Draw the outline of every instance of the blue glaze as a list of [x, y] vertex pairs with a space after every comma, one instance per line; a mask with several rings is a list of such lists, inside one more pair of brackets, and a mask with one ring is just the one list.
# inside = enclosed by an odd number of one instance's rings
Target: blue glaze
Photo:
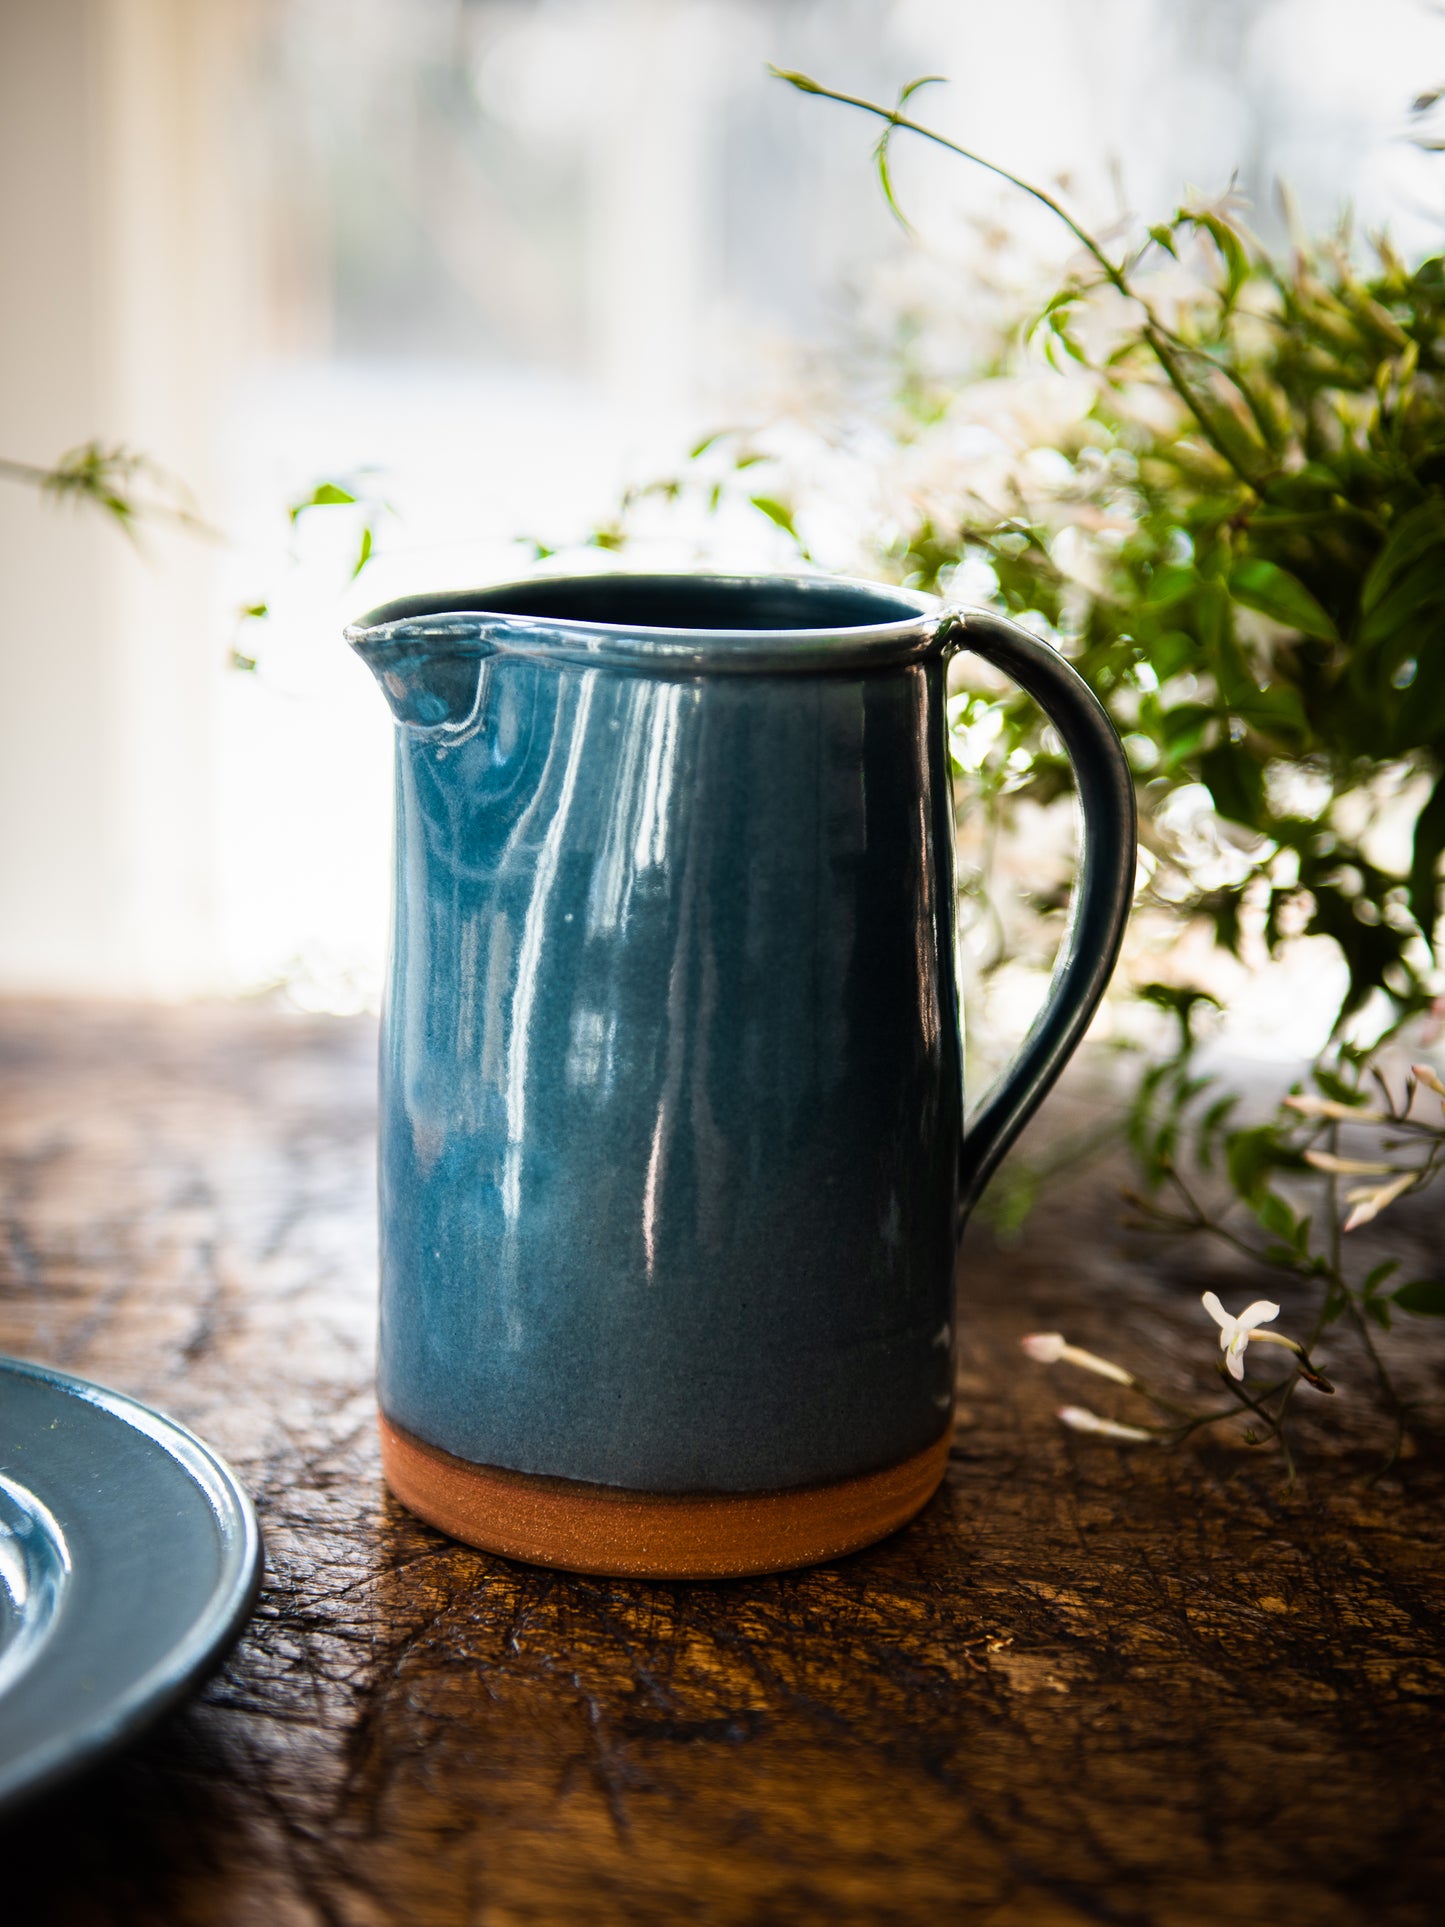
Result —
[[[824, 580], [606, 577], [543, 581], [389, 605], [350, 632], [398, 716], [395, 925], [382, 1048], [380, 1403], [392, 1421], [463, 1460], [656, 1492], [744, 1491], [810, 1484], [882, 1468], [925, 1448], [948, 1426], [953, 1378], [952, 1276], [960, 1214], [1074, 1045], [1112, 966], [1132, 875], [1132, 791], [1113, 732], [1073, 671], [1021, 632], [895, 590]], [[1048, 689], [1050, 710], [1097, 782], [1075, 938], [1020, 1069], [963, 1146], [958, 1008], [952, 941], [952, 807], [945, 744], [945, 659], [972, 645]]]
[[250, 1502], [231, 1469], [187, 1430], [123, 1395], [35, 1364], [0, 1357], [0, 1816], [84, 1768], [141, 1732], [207, 1675], [235, 1640], [254, 1606], [261, 1575], [262, 1541]]

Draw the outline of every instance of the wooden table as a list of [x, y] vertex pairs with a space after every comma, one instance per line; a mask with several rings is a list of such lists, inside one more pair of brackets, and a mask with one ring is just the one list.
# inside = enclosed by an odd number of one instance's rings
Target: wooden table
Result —
[[[1257, 1294], [1205, 1252], [1120, 1244], [1115, 1174], [1076, 1172], [1010, 1250], [975, 1228], [966, 1247], [959, 1421], [947, 1488], [916, 1523], [879, 1548], [800, 1575], [714, 1585], [627, 1584], [530, 1570], [453, 1545], [402, 1512], [379, 1486], [371, 1381], [374, 1305], [372, 1025], [240, 1006], [177, 1010], [11, 1004], [0, 1015], [0, 1347], [121, 1387], [178, 1415], [230, 1457], [256, 1496], [268, 1544], [268, 1586], [244, 1642], [199, 1698], [126, 1754], [24, 1813], [0, 1838], [0, 1918], [11, 1923], [303, 1924], [799, 1922], [1124, 1923], [1437, 1923], [1445, 1914], [1444, 1458], [1438, 1420], [1392, 1478], [1364, 1482], [1385, 1435], [1348, 1344], [1329, 1348], [1342, 1392], [1308, 1434], [1305, 1488], [1286, 1497], [1276, 1461], [1230, 1437], [1171, 1456], [1066, 1435], [1053, 1406], [1109, 1388], [1023, 1361], [1018, 1336], [1053, 1327], [1207, 1388], [1210, 1370], [1199, 1288]], [[1438, 1387], [1441, 1347], [1418, 1325], [1389, 1348], [1413, 1391]], [[1430, 1205], [1405, 1230], [1439, 1263]], [[1079, 1085], [1054, 1116], [1098, 1101]]]

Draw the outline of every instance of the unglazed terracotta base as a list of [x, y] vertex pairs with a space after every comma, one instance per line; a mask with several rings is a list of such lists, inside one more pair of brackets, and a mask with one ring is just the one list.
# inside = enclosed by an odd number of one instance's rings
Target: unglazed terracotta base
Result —
[[633, 1491], [476, 1465], [430, 1446], [381, 1415], [380, 1426], [384, 1474], [393, 1494], [414, 1513], [461, 1541], [520, 1560], [590, 1574], [672, 1579], [720, 1578], [804, 1567], [871, 1544], [904, 1524], [926, 1503], [940, 1484], [947, 1461], [948, 1433], [922, 1452], [882, 1471], [819, 1486], [739, 1495], [676, 1495]]

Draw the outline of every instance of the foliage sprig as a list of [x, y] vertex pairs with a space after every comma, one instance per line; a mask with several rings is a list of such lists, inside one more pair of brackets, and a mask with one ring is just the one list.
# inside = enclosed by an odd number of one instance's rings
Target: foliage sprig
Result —
[[[944, 592], [966, 558], [986, 564], [1001, 605], [1048, 628], [1108, 703], [1136, 761], [1147, 845], [1172, 910], [1208, 918], [1221, 945], [1238, 952], [1246, 901], [1263, 896], [1268, 944], [1299, 931], [1332, 937], [1349, 968], [1341, 1016], [1383, 997], [1397, 1013], [1424, 1008], [1441, 986], [1435, 950], [1445, 836], [1445, 423], [1445, 261], [1409, 266], [1382, 241], [1371, 272], [1357, 270], [1342, 242], [1272, 258], [1227, 209], [1181, 208], [1117, 258], [1056, 198], [904, 113], [909, 88], [892, 108], [783, 72], [790, 85], [884, 120], [886, 137], [907, 131], [991, 172], [1052, 212], [1079, 244], [1084, 259], [1025, 330], [1090, 384], [1091, 402], [1058, 442], [1068, 472], [1054, 487], [1019, 487], [1011, 504], [972, 499], [965, 487], [909, 521], [883, 560], [912, 584]], [[1170, 797], [1201, 784], [1242, 859], [1230, 881], [1192, 877], [1168, 825]], [[1030, 793], [1044, 801], [1069, 779], [1027, 699], [1003, 698], [999, 758], [1027, 754]], [[1340, 805], [1364, 792], [1413, 808], [1409, 863], [1395, 868]], [[928, 433], [903, 391], [893, 432], [902, 440]]]
[[[1207, 1235], [1307, 1292], [1314, 1324], [1283, 1377], [1264, 1385], [1224, 1384], [1294, 1469], [1286, 1421], [1299, 1384], [1319, 1382], [1310, 1354], [1335, 1325], [1350, 1331], [1394, 1421], [1389, 1464], [1402, 1449], [1408, 1412], [1374, 1341], [1399, 1313], [1445, 1316], [1445, 1278], [1397, 1279], [1393, 1260], [1365, 1268], [1349, 1259], [1347, 1237], [1445, 1170], [1445, 1123], [1420, 1113], [1445, 1093], [1434, 1068], [1421, 1063], [1393, 1090], [1359, 1027], [1369, 1015], [1379, 1044], [1440, 1006], [1441, 863], [1445, 852], [1445, 259], [1408, 264], [1381, 238], [1361, 268], [1343, 236], [1276, 257], [1258, 243], [1230, 205], [1182, 207], [1114, 253], [1055, 197], [912, 117], [908, 87], [892, 108], [780, 70], [788, 84], [884, 122], [874, 159], [888, 206], [903, 220], [888, 162], [892, 139], [905, 131], [988, 171], [1054, 214], [1080, 248], [1080, 260], [983, 376], [1014, 375], [1032, 344], [1085, 388], [1086, 401], [1048, 440], [1047, 480], [1016, 462], [1003, 497], [963, 478], [915, 504], [878, 560], [911, 585], [946, 594], [967, 566], [987, 577], [994, 601], [1054, 639], [1107, 702], [1136, 770], [1148, 880], [1142, 898], [1174, 927], [1202, 921], [1225, 952], [1279, 951], [1302, 935], [1330, 938], [1347, 968], [1330, 1044], [1310, 1075], [1265, 1122], [1239, 1123], [1240, 1098], [1199, 1069], [1193, 1019], [1214, 999], [1186, 981], [1144, 987], [1179, 1022], [1179, 1046], [1141, 1076], [1127, 1128], [1144, 1180], [1130, 1200], [1137, 1225], [1164, 1236]], [[956, 697], [951, 717], [964, 775], [991, 811], [1054, 798], [1070, 783], [1061, 750], [1026, 697], [989, 691]], [[920, 384], [901, 355], [890, 431], [899, 445], [925, 445], [971, 384]], [[1146, 1428], [1066, 1408], [1066, 1423], [1137, 1440], [1183, 1438], [1232, 1408], [1186, 1413], [1125, 1375], [1164, 1415]], [[1388, 811], [1409, 828], [1404, 862], [1376, 831]], [[1196, 797], [1208, 804], [1209, 836], [1185, 834]]]

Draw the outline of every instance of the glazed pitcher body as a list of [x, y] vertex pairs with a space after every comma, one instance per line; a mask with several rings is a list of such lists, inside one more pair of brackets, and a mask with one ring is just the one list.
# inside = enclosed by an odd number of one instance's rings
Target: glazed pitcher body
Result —
[[934, 606], [897, 591], [821, 580], [615, 577], [546, 581], [387, 607], [353, 633], [398, 716], [394, 938], [382, 1036], [380, 1397], [390, 1482], [418, 1510], [479, 1544], [593, 1570], [724, 1571], [798, 1562], [876, 1535], [920, 1504], [941, 1474], [952, 1407], [954, 1256], [965, 1188], [959, 1008], [953, 949], [952, 797], [944, 727], [948, 627]]

